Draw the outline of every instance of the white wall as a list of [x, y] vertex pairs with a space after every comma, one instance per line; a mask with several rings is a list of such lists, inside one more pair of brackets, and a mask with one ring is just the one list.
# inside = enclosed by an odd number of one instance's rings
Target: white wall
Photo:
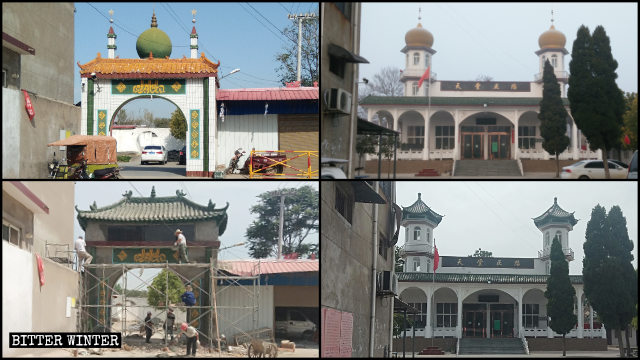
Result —
[[143, 147], [147, 145], [164, 145], [167, 150], [180, 150], [185, 145], [184, 141], [174, 138], [170, 133], [170, 128], [142, 128], [128, 129], [112, 129], [112, 136], [117, 140], [117, 152], [136, 152], [140, 153]]
[[223, 165], [226, 167], [233, 154], [236, 149], [241, 148], [247, 152], [245, 157], [242, 157], [240, 167], [242, 167], [252, 148], [256, 150], [278, 150], [278, 122], [276, 114], [254, 114], [250, 115], [227, 115], [224, 117], [225, 121], [218, 120], [218, 145], [216, 149], [218, 153], [216, 165]]
[[[233, 340], [233, 336], [244, 331], [254, 330], [253, 315], [253, 304], [254, 298], [252, 294], [253, 286], [249, 286], [231, 286], [217, 287], [217, 306], [219, 321], [219, 329], [220, 333], [225, 335], [231, 345]], [[274, 325], [274, 286], [259, 286], [258, 306], [257, 323], [256, 329], [267, 327], [273, 329]]]
[[34, 260], [35, 256], [29, 252], [21, 249], [2, 240], [2, 290], [3, 294], [2, 301], [2, 357], [13, 356], [18, 353], [16, 349], [9, 349], [9, 332], [28, 332], [32, 331], [32, 292], [35, 264]]
[[19, 165], [21, 160], [20, 143], [20, 137], [15, 135], [20, 133], [20, 98], [21, 92], [17, 90], [6, 88], [2, 88], [2, 134], [14, 134], [14, 136], [3, 136], [2, 143], [2, 178], [19, 178]]

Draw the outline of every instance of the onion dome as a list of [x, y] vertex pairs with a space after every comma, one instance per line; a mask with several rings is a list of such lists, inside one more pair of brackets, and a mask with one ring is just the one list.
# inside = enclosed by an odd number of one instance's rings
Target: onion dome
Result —
[[405, 42], [407, 46], [415, 46], [422, 47], [427, 46], [425, 47], [431, 48], [433, 44], [434, 40], [433, 35], [427, 30], [423, 28], [421, 23], [418, 23], [417, 27], [408, 31], [405, 36]]
[[136, 49], [140, 58], [149, 58], [151, 53], [154, 58], [164, 58], [170, 56], [172, 49], [172, 44], [168, 35], [163, 31], [157, 28], [157, 20], [154, 12], [152, 17], [151, 28], [143, 32], [138, 38], [136, 44]]
[[421, 199], [421, 193], [418, 193], [418, 199], [413, 204], [408, 207], [403, 207], [402, 216], [402, 220], [427, 220], [431, 222], [436, 227], [441, 221], [443, 216], [435, 212], [428, 207]]
[[566, 43], [566, 39], [565, 35], [561, 32], [555, 29], [554, 25], [551, 25], [550, 29], [541, 34], [538, 41], [541, 49], [548, 48], [554, 48], [563, 49]]
[[559, 207], [557, 203], [557, 197], [554, 197], [554, 204], [545, 212], [541, 215], [533, 219], [536, 227], [540, 228], [548, 224], [569, 225], [573, 227], [578, 221], [573, 214], [566, 211]]

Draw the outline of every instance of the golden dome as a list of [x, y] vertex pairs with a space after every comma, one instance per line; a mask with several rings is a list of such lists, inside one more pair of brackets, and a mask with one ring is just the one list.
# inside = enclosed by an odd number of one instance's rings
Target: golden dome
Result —
[[551, 25], [550, 29], [541, 34], [539, 38], [539, 45], [541, 49], [548, 48], [556, 48], [563, 49], [566, 43], [566, 39], [565, 35], [561, 32], [555, 29], [554, 25]]
[[433, 35], [427, 30], [422, 27], [421, 23], [418, 23], [417, 27], [408, 31], [405, 36], [405, 41], [407, 46], [425, 46], [431, 48], [433, 44], [434, 40]]

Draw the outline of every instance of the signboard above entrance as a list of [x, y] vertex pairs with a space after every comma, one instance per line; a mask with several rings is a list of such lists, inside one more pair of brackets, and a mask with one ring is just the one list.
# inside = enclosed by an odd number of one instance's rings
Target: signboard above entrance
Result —
[[129, 263], [163, 263], [167, 262], [172, 263], [178, 263], [179, 255], [177, 250], [170, 248], [112, 248], [112, 264]]
[[186, 94], [186, 79], [172, 79], [150, 80], [142, 80], [111, 80], [112, 88], [112, 94]]
[[440, 91], [490, 91], [513, 92], [530, 92], [531, 90], [529, 82], [510, 82], [488, 81], [440, 81]]
[[488, 257], [470, 257], [472, 256], [464, 257], [441, 256], [442, 266], [445, 267], [463, 267], [486, 268], [517, 268], [534, 269], [534, 258], [510, 258]]

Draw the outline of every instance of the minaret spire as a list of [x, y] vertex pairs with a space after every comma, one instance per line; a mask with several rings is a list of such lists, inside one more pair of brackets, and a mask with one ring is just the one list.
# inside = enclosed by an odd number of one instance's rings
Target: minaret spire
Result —
[[[115, 44], [115, 40], [117, 36], [114, 32], [112, 25], [111, 25], [108, 34], [107, 33], [108, 39], [108, 46], [107, 44], [108, 52], [108, 58], [113, 59], [115, 56], [115, 49], [116, 51], [117, 47]], [[113, 24], [114, 20], [113, 19], [113, 15], [114, 11], [113, 10], [109, 10], [110, 20], [109, 20], [111, 24]]]
[[151, 27], [153, 27], [157, 28], [158, 24], [157, 23], [157, 19], [155, 14], [155, 10], [153, 10], [152, 20], [151, 23]]
[[421, 7], [419, 7], [419, 15], [418, 18], [420, 24], [421, 21]]
[[195, 25], [196, 21], [195, 16], [197, 12], [194, 8], [192, 12], [193, 17], [192, 22], [194, 24], [190, 36], [191, 45], [190, 43], [191, 52], [190, 56], [193, 60], [194, 59], [198, 58], [198, 45], [197, 43], [198, 35], [196, 31]]

